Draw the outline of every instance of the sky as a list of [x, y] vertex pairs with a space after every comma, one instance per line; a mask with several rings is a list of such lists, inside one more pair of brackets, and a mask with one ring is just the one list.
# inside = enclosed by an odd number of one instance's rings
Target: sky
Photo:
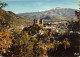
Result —
[[17, 14], [21, 13], [34, 12], [44, 11], [47, 10], [59, 7], [62, 8], [68, 8], [77, 9], [80, 7], [78, 5], [80, 0], [1, 0], [4, 2], [8, 3], [8, 6], [4, 8], [3, 9], [7, 11], [11, 11]]

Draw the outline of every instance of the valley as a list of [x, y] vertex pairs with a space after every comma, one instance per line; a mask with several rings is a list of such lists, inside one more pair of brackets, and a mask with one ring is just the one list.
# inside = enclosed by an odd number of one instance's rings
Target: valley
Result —
[[71, 57], [69, 56], [73, 57], [76, 57], [80, 55], [79, 52], [80, 52], [79, 50], [80, 36], [79, 27], [80, 29], [79, 25], [79, 21], [80, 22], [75, 14], [75, 9], [58, 8], [54, 8], [56, 9], [47, 10], [47, 11], [38, 12], [26, 13], [16, 14], [10, 11], [6, 11], [2, 9], [0, 9], [0, 56], [21, 57]]

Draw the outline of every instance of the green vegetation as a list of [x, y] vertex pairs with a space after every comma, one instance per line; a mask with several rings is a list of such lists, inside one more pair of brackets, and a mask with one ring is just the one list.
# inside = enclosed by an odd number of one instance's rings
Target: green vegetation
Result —
[[[75, 32], [75, 30], [75, 28], [77, 32], [78, 31], [78, 27], [77, 26], [78, 22], [70, 22], [68, 28], [70, 30], [67, 32], [63, 34], [61, 34], [54, 32], [50, 29], [45, 29], [37, 25], [32, 25], [32, 20], [26, 19], [28, 20], [23, 19], [20, 17], [10, 12], [7, 12], [2, 9], [0, 9], [0, 55], [3, 56], [19, 57], [43, 57], [43, 55], [46, 55], [50, 57], [50, 56], [53, 57], [53, 56], [56, 57], [56, 56], [59, 57], [65, 57], [74, 56], [74, 53], [79, 53], [79, 42], [80, 42], [79, 38], [79, 34]], [[69, 33], [69, 31], [74, 31], [73, 32], [75, 33]], [[21, 25], [22, 25], [24, 29], [20, 29], [22, 28]], [[27, 27], [24, 28], [25, 24]], [[72, 28], [69, 27], [71, 26]], [[76, 25], [76, 29], [75, 27]]]

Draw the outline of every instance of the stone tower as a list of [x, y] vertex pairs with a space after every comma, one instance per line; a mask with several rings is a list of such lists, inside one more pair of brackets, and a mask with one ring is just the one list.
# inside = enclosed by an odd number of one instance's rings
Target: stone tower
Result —
[[41, 18], [39, 21], [39, 25], [42, 25], [43, 27], [43, 20]]
[[43, 20], [41, 19], [34, 19], [34, 21], [33, 25], [38, 24], [36, 25], [43, 26]]

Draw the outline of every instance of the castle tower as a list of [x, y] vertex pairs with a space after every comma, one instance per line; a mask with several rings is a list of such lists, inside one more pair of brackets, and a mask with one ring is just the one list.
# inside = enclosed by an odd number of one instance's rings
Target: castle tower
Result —
[[36, 24], [36, 19], [34, 19], [34, 21], [33, 25]]
[[41, 18], [39, 21], [39, 24], [43, 26], [43, 20]]
[[34, 21], [33, 25], [38, 24], [39, 24], [39, 20], [34, 19]]
[[34, 21], [33, 25], [38, 24], [36, 25], [43, 26], [43, 20], [41, 19], [36, 19], [38, 20], [34, 19]]

